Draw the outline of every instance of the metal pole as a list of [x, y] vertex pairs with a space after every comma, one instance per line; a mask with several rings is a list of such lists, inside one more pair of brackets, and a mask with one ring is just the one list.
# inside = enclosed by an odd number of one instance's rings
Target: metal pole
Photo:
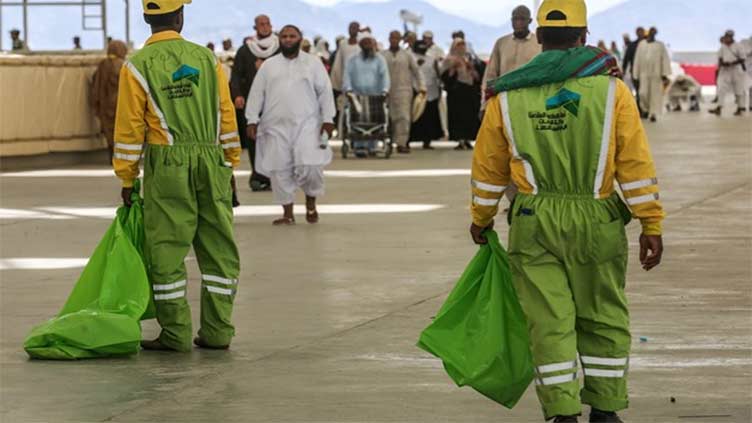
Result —
[[129, 0], [125, 0], [125, 28], [126, 46], [130, 49], [131, 42], [130, 29], [130, 2]]
[[3, 18], [2, 20], [3, 14], [3, 8], [1, 4], [0, 6], [0, 51], [3, 51], [3, 38], [5, 34], [4, 35], [3, 28]]
[[28, 30], [28, 0], [23, 0], [23, 6], [22, 4], [23, 12], [23, 30], [24, 38], [23, 40], [27, 49], [30, 49]]
[[108, 48], [108, 44], [107, 40], [108, 36], [107, 19], [106, 0], [102, 0], [101, 5], [101, 23], [103, 34], [103, 41], [104, 49], [106, 52]]

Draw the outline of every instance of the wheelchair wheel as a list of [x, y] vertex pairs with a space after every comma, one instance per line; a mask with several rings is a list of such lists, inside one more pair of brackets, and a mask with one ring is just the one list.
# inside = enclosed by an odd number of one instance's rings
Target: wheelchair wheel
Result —
[[347, 140], [343, 140], [342, 146], [341, 149], [342, 158], [345, 159], [349, 158], [348, 157], [349, 149], [349, 145]]

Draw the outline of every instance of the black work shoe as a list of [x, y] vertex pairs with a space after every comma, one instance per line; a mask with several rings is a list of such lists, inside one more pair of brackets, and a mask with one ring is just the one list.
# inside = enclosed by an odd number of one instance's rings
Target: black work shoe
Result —
[[589, 423], [624, 423], [615, 412], [604, 411], [596, 409], [592, 409], [589, 418]]
[[577, 423], [578, 421], [578, 416], [574, 415], [570, 416], [556, 416], [553, 421], [555, 423]]
[[206, 349], [221, 350], [225, 350], [229, 349], [229, 345], [216, 346], [212, 345], [211, 345], [203, 339], [199, 337], [195, 337], [197, 338], [194, 338], [193, 342], [197, 347]]
[[736, 112], [735, 111], [734, 116], [740, 116], [747, 110], [744, 108], [738, 108]]
[[179, 351], [169, 347], [161, 343], [158, 337], [157, 339], [153, 340], [142, 340], [140, 344], [144, 350], [155, 351]]

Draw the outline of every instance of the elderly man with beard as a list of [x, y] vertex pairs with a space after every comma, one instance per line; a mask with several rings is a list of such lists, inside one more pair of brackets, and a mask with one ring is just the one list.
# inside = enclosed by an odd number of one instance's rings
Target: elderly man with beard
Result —
[[345, 71], [343, 81], [343, 91], [347, 93], [352, 92], [359, 95], [366, 95], [371, 96], [384, 95], [389, 92], [390, 84], [389, 72], [385, 59], [380, 55], [376, 54], [376, 41], [370, 33], [362, 33], [359, 37], [360, 53], [355, 55], [349, 59], [345, 67]]
[[[368, 110], [379, 110], [384, 104], [384, 98], [390, 90], [390, 78], [387, 64], [382, 55], [376, 53], [376, 41], [369, 32], [364, 32], [359, 36], [361, 52], [350, 58], [346, 64], [343, 85], [343, 92], [367, 96]], [[367, 146], [369, 152], [373, 153], [374, 141], [370, 140], [363, 141], [350, 138], [357, 156], [363, 157], [362, 146]], [[367, 114], [368, 118], [377, 118], [371, 114]]]
[[318, 57], [300, 51], [302, 39], [302, 32], [294, 25], [286, 25], [280, 33], [281, 54], [271, 58], [260, 68], [253, 85], [246, 110], [248, 136], [258, 142], [258, 167], [270, 175], [275, 201], [283, 207], [284, 216], [274, 221], [274, 225], [291, 225], [295, 223], [293, 209], [296, 191], [301, 188], [306, 195], [307, 223], [317, 223], [316, 198], [324, 194], [323, 168], [332, 161], [332, 153], [327, 143], [320, 142], [325, 136], [331, 137], [334, 127], [335, 106], [331, 84], [325, 68]]
[[[255, 24], [256, 36], [251, 38], [237, 51], [232, 69], [231, 86], [231, 92], [235, 105], [238, 125], [241, 129], [246, 126], [244, 111], [249, 94], [256, 75], [264, 61], [279, 52], [279, 39], [272, 31], [272, 27], [269, 17], [265, 15], [259, 15], [254, 19]], [[271, 189], [269, 178], [258, 171], [256, 164], [256, 139], [250, 139], [241, 130], [241, 140], [243, 147], [247, 148], [252, 168], [252, 174], [249, 181], [250, 188], [254, 191], [267, 191]]]

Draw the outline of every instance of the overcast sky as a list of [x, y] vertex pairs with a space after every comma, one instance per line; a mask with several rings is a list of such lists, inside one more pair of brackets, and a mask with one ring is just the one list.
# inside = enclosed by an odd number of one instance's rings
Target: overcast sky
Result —
[[[485, 24], [498, 25], [500, 19], [506, 21], [509, 17], [506, 16], [513, 7], [520, 4], [525, 4], [532, 8], [534, 1], [528, 0], [424, 0], [439, 8], [448, 12], [472, 19]], [[596, 13], [626, 0], [587, 0], [590, 14]], [[303, 0], [309, 3], [319, 5], [331, 5], [339, 2], [341, 0]], [[347, 0], [350, 1], [365, 1], [363, 0]]]

